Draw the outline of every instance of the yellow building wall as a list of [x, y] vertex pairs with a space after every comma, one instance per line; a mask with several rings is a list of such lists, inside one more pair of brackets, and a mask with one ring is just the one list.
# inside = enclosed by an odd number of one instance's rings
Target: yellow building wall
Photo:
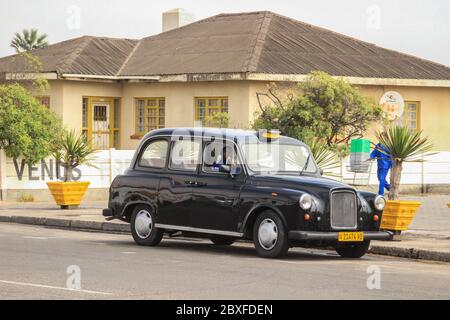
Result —
[[46, 91], [35, 94], [41, 95], [50, 96], [50, 109], [61, 117], [65, 126], [69, 129], [81, 130], [82, 126], [82, 99], [84, 96], [105, 97], [122, 97], [122, 84], [116, 83], [75, 81], [53, 80], [49, 82], [49, 87]]
[[122, 85], [118, 83], [87, 82], [81, 81], [65, 81], [63, 87], [63, 122], [71, 129], [76, 129], [81, 131], [82, 125], [82, 100], [83, 96], [102, 97], [122, 97]]
[[[450, 88], [416, 87], [394, 86], [359, 86], [362, 93], [367, 96], [373, 96], [378, 102], [384, 93], [388, 91], [395, 91], [401, 94], [405, 101], [416, 101], [420, 102], [420, 115], [419, 128], [423, 131], [423, 135], [430, 138], [434, 145], [434, 149], [438, 151], [450, 151]], [[372, 125], [368, 131], [368, 138], [375, 140], [375, 134], [376, 130], [382, 127], [379, 125]]]
[[[396, 91], [400, 93], [405, 101], [416, 101], [420, 102], [420, 127], [423, 131], [423, 136], [429, 136], [434, 145], [434, 149], [438, 151], [450, 151], [450, 88], [391, 86], [360, 85], [362, 86], [357, 86], [361, 91], [363, 95], [374, 97], [377, 104], [384, 93], [388, 91]], [[256, 92], [267, 92], [269, 82], [255, 82], [250, 83], [250, 96], [249, 113], [253, 116], [255, 112], [260, 112], [256, 96]], [[381, 128], [381, 125], [373, 124], [368, 129], [366, 137], [375, 142], [375, 134], [376, 130]], [[280, 91], [286, 88], [286, 82]], [[296, 86], [293, 82], [291, 86]]]
[[178, 83], [124, 83], [123, 88], [122, 108], [121, 149], [134, 149], [140, 141], [130, 137], [135, 134], [135, 98], [144, 97], [165, 97], [165, 127], [189, 127], [195, 125], [195, 118], [194, 97], [203, 97], [226, 96], [229, 98], [228, 105], [230, 120], [230, 127], [235, 128], [245, 127], [250, 120], [250, 116], [248, 112], [249, 98], [249, 84], [246, 82], [232, 81], [224, 81], [220, 82], [200, 82]]
[[[82, 122], [82, 96], [109, 97], [122, 97], [121, 114], [121, 149], [134, 149], [140, 141], [130, 137], [135, 134], [135, 98], [142, 97], [164, 97], [166, 101], [166, 114], [165, 123], [167, 127], [194, 126], [195, 122], [194, 97], [228, 96], [229, 100], [230, 128], [248, 128], [256, 112], [260, 111], [256, 94], [267, 92], [268, 82], [258, 81], [236, 81], [160, 83], [120, 83], [69, 81], [56, 80], [58, 81], [50, 81], [50, 87], [46, 95], [50, 95], [50, 108], [63, 118], [66, 127], [81, 130]], [[405, 101], [420, 101], [420, 127], [433, 142], [437, 151], [450, 151], [450, 88], [415, 87], [397, 86], [379, 86], [365, 85], [359, 87], [364, 95], [373, 96], [377, 102], [386, 91], [397, 91], [402, 95]], [[367, 137], [374, 140], [374, 134], [377, 126], [373, 125], [368, 130]]]

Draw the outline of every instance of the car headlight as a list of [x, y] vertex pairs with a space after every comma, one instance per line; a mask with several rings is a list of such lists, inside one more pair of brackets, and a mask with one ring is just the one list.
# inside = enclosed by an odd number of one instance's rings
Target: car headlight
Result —
[[377, 195], [374, 199], [374, 206], [377, 210], [381, 211], [385, 208], [386, 202], [386, 201], [384, 197], [380, 195]]
[[313, 199], [312, 198], [309, 194], [305, 194], [301, 195], [299, 200], [299, 204], [301, 208], [301, 209], [305, 210], [309, 210], [312, 206]]

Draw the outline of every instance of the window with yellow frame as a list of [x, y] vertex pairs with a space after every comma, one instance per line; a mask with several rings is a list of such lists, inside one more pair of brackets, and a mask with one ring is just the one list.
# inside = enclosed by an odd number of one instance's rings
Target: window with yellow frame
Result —
[[404, 111], [401, 117], [394, 122], [398, 125], [402, 125], [415, 130], [420, 130], [420, 102], [414, 101], [405, 101], [405, 104]]
[[165, 127], [165, 98], [135, 98], [135, 109], [136, 121], [135, 130], [137, 135], [142, 135], [149, 131], [156, 129]]
[[228, 97], [195, 97], [195, 119], [203, 124], [204, 124], [206, 117], [210, 117], [216, 113], [228, 113]]

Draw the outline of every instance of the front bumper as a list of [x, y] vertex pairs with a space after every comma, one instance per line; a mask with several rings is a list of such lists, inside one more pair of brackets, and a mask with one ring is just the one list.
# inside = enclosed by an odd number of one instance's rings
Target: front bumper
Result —
[[115, 217], [114, 213], [114, 210], [110, 208], [105, 208], [107, 209], [103, 209], [102, 213], [105, 218], [105, 220], [109, 221], [117, 218]]
[[[333, 241], [338, 241], [338, 236], [339, 232], [324, 232], [304, 231], [300, 231], [294, 230], [296, 231], [289, 231], [288, 236], [289, 240], [294, 241], [302, 242], [303, 241], [318, 241], [316, 240], [335, 242]], [[364, 235], [364, 240], [391, 240], [393, 236], [393, 233], [386, 231], [362, 231]]]

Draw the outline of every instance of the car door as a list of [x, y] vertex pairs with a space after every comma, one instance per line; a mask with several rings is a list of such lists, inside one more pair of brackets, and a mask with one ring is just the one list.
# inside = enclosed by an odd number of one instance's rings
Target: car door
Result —
[[201, 141], [190, 137], [179, 137], [171, 143], [168, 169], [165, 175], [161, 178], [160, 183], [159, 192], [160, 224], [165, 224], [167, 229], [171, 226], [191, 226], [191, 216], [194, 210], [194, 206], [192, 190], [197, 178], [197, 168], [199, 161], [199, 155], [201, 148]]
[[237, 232], [239, 226], [239, 194], [245, 182], [245, 174], [242, 172], [233, 176], [227, 172], [222, 172], [220, 166], [223, 164], [235, 168], [239, 167], [237, 149], [232, 141], [222, 140], [206, 141], [203, 144], [202, 162], [197, 181], [193, 188], [193, 195], [195, 203], [195, 210], [193, 213], [192, 223], [194, 227], [205, 229], [232, 232]]
[[140, 202], [144, 201], [156, 209], [158, 206], [158, 192], [160, 180], [166, 170], [167, 158], [170, 140], [167, 138], [154, 138], [146, 142], [142, 148], [135, 164], [134, 168], [128, 177], [122, 177], [122, 183], [127, 185], [128, 197], [128, 202]]

